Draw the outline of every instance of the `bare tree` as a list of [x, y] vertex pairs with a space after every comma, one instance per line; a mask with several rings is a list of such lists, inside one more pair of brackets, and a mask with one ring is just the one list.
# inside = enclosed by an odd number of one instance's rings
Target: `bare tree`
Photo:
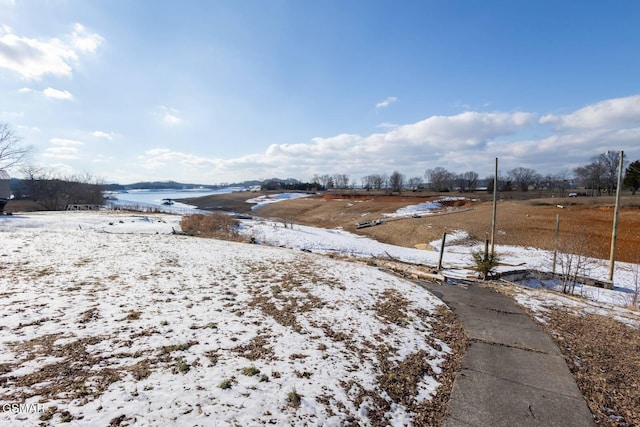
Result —
[[30, 151], [30, 148], [22, 145], [20, 137], [16, 136], [10, 126], [6, 123], [0, 121], [0, 169], [7, 169], [19, 165], [23, 162]]
[[26, 186], [30, 198], [48, 210], [63, 210], [70, 204], [91, 204], [100, 205], [104, 204], [103, 189], [103, 182], [94, 178], [88, 173], [73, 176], [63, 177], [57, 177], [52, 170], [32, 166], [28, 166], [21, 169], [25, 175]]
[[322, 175], [317, 175], [317, 174], [313, 176], [312, 181], [314, 183], [320, 186], [324, 189], [327, 189], [328, 187], [329, 182], [331, 179], [330, 175], [326, 174]]
[[349, 182], [349, 175], [347, 174], [334, 174], [333, 178], [333, 182], [335, 187], [340, 189], [344, 189], [348, 188]]
[[608, 151], [599, 155], [594, 161], [599, 163], [602, 165], [604, 182], [608, 195], [611, 195], [615, 189], [617, 184], [618, 168], [620, 160], [620, 152], [616, 151]]
[[507, 177], [511, 180], [518, 190], [524, 192], [528, 191], [530, 185], [531, 185], [535, 182], [537, 173], [533, 169], [521, 167], [517, 167], [507, 172]]
[[401, 193], [403, 186], [404, 186], [405, 176], [397, 171], [394, 171], [391, 175], [389, 179], [389, 183], [392, 191], [396, 192]]
[[600, 195], [603, 188], [611, 195], [617, 184], [617, 175], [620, 158], [620, 152], [612, 151], [608, 151], [593, 158], [591, 163], [585, 166], [577, 167], [574, 171], [576, 176], [581, 182], [584, 187], [592, 189], [592, 195]]
[[437, 168], [426, 170], [425, 175], [432, 189], [438, 191], [448, 191], [452, 189], [456, 176], [455, 174], [441, 167], [435, 167]]
[[462, 191], [474, 191], [477, 186], [478, 177], [478, 173], [472, 171], [468, 171], [461, 174], [462, 184]]
[[563, 293], [573, 294], [577, 283], [583, 278], [588, 277], [593, 266], [593, 260], [589, 257], [593, 252], [593, 247], [594, 237], [592, 233], [583, 228], [565, 238], [561, 243], [559, 247], [559, 252], [557, 256], [557, 261], [560, 271], [560, 276]]
[[408, 186], [413, 190], [419, 189], [422, 185], [423, 184], [423, 180], [422, 177], [413, 177], [408, 180]]
[[600, 196], [603, 185], [604, 168], [602, 164], [595, 161], [585, 166], [578, 167], [573, 171], [583, 187], [591, 190], [591, 196]]
[[[497, 187], [498, 191], [512, 191], [513, 187], [512, 186], [512, 181], [508, 177], [506, 178], [502, 176], [498, 176], [497, 181]], [[487, 187], [487, 192], [492, 193], [494, 185], [494, 175], [490, 175], [486, 177]]]

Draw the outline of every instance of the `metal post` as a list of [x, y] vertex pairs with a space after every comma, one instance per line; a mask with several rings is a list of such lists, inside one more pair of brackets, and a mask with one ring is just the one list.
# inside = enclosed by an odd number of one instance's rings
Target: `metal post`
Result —
[[618, 174], [616, 193], [616, 199], [615, 204], [613, 226], [611, 244], [610, 260], [609, 275], [609, 281], [613, 282], [615, 259], [616, 244], [618, 227], [619, 206], [620, 202], [620, 197], [622, 182], [622, 176], [623, 162], [624, 152], [620, 151], [619, 167]]
[[492, 216], [491, 239], [491, 254], [493, 257], [494, 253], [495, 233], [496, 223], [497, 190], [498, 174], [498, 158], [496, 158], [495, 161], [494, 185], [493, 192], [493, 212]]
[[560, 221], [559, 214], [557, 214], [556, 217], [555, 238], [554, 248], [552, 272], [554, 276], [556, 272], [556, 267], [557, 255], [559, 239], [559, 231]]
[[442, 262], [445, 244], [446, 236], [446, 227], [445, 230], [443, 233], [440, 251], [439, 258], [438, 266], [438, 270], [442, 270]]

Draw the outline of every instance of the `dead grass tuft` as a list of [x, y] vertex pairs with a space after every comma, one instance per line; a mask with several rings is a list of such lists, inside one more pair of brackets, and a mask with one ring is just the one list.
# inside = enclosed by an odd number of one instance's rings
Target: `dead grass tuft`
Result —
[[385, 320], [386, 322], [402, 326], [406, 325], [411, 320], [407, 313], [408, 306], [409, 302], [400, 292], [395, 289], [385, 289], [381, 297], [377, 302], [374, 307], [377, 315]]
[[275, 353], [274, 353], [273, 349], [269, 344], [269, 337], [265, 335], [258, 335], [245, 345], [238, 345], [231, 350], [250, 360], [269, 360], [273, 359]]

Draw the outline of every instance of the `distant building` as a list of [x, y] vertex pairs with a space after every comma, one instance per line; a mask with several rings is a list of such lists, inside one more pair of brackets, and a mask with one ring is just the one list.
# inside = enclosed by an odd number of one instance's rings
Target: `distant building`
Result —
[[5, 171], [0, 169], [0, 213], [2, 213], [7, 202], [9, 201], [11, 193], [10, 192], [10, 178], [9, 174]]

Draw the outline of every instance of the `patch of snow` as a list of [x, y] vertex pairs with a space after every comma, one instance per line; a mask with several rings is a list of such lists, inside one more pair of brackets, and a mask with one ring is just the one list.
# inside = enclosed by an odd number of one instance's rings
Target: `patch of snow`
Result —
[[266, 205], [283, 201], [312, 196], [312, 194], [304, 193], [277, 193], [279, 194], [268, 195], [264, 195], [254, 198], [246, 200], [246, 203], [256, 204], [250, 209], [254, 210]]
[[441, 197], [434, 201], [429, 201], [413, 205], [406, 206], [397, 210], [393, 213], [384, 214], [383, 217], [397, 217], [418, 216], [434, 214], [432, 213], [443, 208], [442, 202], [461, 200], [467, 200], [463, 197]]

